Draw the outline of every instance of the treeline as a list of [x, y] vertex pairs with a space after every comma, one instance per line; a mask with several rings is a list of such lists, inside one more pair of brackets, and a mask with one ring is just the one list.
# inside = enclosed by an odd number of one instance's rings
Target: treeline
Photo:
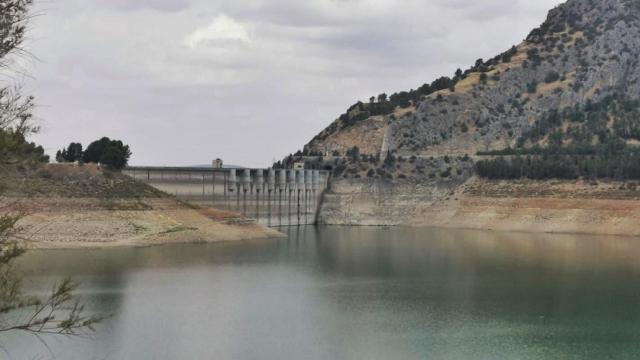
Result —
[[[519, 178], [546, 179], [608, 178], [622, 180], [629, 179], [640, 180], [640, 147], [628, 144], [628, 140], [640, 140], [640, 101], [627, 99], [623, 96], [610, 95], [597, 102], [588, 102], [582, 106], [578, 105], [560, 110], [552, 110], [537, 120], [531, 128], [523, 133], [517, 141], [516, 147], [493, 151], [478, 152], [478, 155], [498, 156], [494, 159], [479, 161], [476, 165], [477, 172], [480, 176], [493, 179], [515, 179]], [[544, 148], [538, 144], [544, 139]]]
[[491, 160], [484, 160], [476, 163], [476, 171], [479, 176], [490, 179], [505, 179], [509, 180], [525, 178], [534, 180], [553, 179], [564, 179], [573, 180], [581, 178], [586, 179], [592, 179], [603, 178], [619, 180], [640, 180], [640, 153], [628, 153], [611, 156], [598, 155], [590, 156], [565, 155], [543, 156], [516, 156], [512, 158], [499, 157]]
[[439, 91], [447, 89], [454, 93], [456, 84], [460, 81], [466, 78], [469, 74], [478, 72], [483, 74], [486, 80], [486, 72], [490, 71], [492, 67], [502, 62], [506, 63], [510, 62], [513, 56], [517, 54], [518, 49], [514, 46], [505, 52], [487, 61], [479, 59], [470, 67], [466, 70], [457, 69], [453, 77], [444, 76], [437, 79], [430, 83], [426, 83], [416, 89], [395, 93], [389, 96], [384, 93], [370, 98], [368, 103], [359, 102], [351, 106], [347, 111], [339, 117], [343, 128], [348, 127], [371, 116], [391, 114], [397, 107], [406, 108], [412, 105], [416, 105], [421, 102], [423, 97], [427, 96]]
[[[578, 105], [560, 110], [555, 109], [548, 112], [535, 122], [533, 126], [522, 134], [516, 143], [519, 148], [529, 144], [533, 144], [548, 137], [550, 145], [558, 147], [568, 142], [575, 144], [587, 146], [595, 141], [599, 143], [605, 143], [610, 138], [619, 138], [627, 140], [640, 140], [640, 101], [628, 99], [615, 94], [606, 97], [597, 102], [588, 101], [585, 105]], [[613, 119], [613, 126], [608, 125]]]
[[132, 154], [128, 145], [119, 140], [112, 140], [107, 137], [102, 138], [93, 142], [84, 151], [81, 143], [72, 143], [67, 147], [57, 152], [56, 157], [56, 161], [60, 163], [68, 163], [72, 162], [87, 163], [95, 163], [100, 164], [117, 169], [121, 169], [127, 166], [129, 158]]
[[479, 176], [491, 179], [514, 179], [525, 178], [537, 180], [548, 179], [574, 179], [583, 178], [587, 179], [604, 178], [620, 180], [640, 180], [640, 147], [629, 145], [619, 138], [608, 138], [604, 144], [580, 144], [561, 147], [552, 147], [542, 148], [537, 146], [532, 148], [507, 149], [499, 151], [479, 153], [481, 155], [497, 155], [495, 159], [483, 160], [476, 162], [476, 171]]
[[455, 84], [464, 77], [462, 71], [458, 70], [457, 74], [454, 78], [442, 77], [434, 81], [430, 84], [425, 84], [415, 90], [405, 91], [395, 93], [390, 96], [384, 93], [369, 99], [369, 103], [358, 102], [350, 107], [345, 114], [341, 114], [340, 118], [343, 128], [351, 126], [358, 122], [366, 119], [372, 116], [391, 114], [397, 107], [406, 108], [419, 103], [423, 97], [444, 89], [449, 89], [455, 92]]
[[501, 150], [485, 151], [478, 151], [476, 155], [485, 156], [523, 156], [530, 155], [543, 156], [566, 155], [575, 155], [579, 156], [598, 155], [612, 156], [618, 153], [636, 151], [636, 147], [627, 145], [622, 139], [609, 137], [603, 144], [582, 143], [563, 145], [565, 146], [554, 146], [542, 147], [538, 145], [528, 148], [513, 148], [509, 147]]

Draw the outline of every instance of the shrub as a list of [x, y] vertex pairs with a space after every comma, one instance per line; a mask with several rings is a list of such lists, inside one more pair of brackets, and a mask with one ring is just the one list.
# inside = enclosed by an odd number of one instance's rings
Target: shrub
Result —
[[560, 74], [554, 71], [551, 71], [546, 75], [545, 80], [546, 83], [552, 83], [558, 81], [560, 78]]
[[132, 154], [128, 145], [125, 145], [121, 140], [112, 140], [107, 137], [103, 137], [102, 139], [95, 141], [88, 146], [83, 156], [83, 160], [86, 162], [98, 163], [112, 168], [119, 169], [126, 167], [129, 159]]

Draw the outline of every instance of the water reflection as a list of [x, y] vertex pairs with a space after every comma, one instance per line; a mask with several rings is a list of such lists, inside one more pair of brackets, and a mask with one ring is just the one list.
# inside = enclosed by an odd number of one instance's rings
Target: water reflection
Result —
[[[640, 241], [631, 238], [517, 234], [427, 229], [381, 228], [302, 227], [286, 229], [289, 239], [201, 245], [186, 245], [128, 249], [30, 252], [21, 260], [30, 292], [44, 292], [55, 279], [69, 275], [83, 282], [82, 293], [93, 311], [115, 313], [92, 340], [54, 340], [53, 351], [62, 359], [173, 359], [177, 358], [254, 359], [298, 358], [303, 359], [345, 358], [350, 359], [476, 359], [603, 358], [634, 358], [640, 349], [640, 263]], [[15, 336], [4, 343], [15, 355], [32, 354], [31, 340]]]

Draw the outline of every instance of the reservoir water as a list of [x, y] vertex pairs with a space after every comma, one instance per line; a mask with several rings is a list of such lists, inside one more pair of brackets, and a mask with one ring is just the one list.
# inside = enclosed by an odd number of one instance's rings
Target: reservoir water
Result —
[[25, 289], [31, 294], [45, 294], [54, 282], [69, 275], [82, 283], [79, 291], [90, 312], [112, 315], [92, 335], [75, 338], [44, 336], [47, 347], [31, 335], [1, 335], [2, 358], [113, 359], [528, 359], [637, 359], [640, 355], [640, 239], [628, 238], [395, 228], [303, 227], [287, 229], [288, 239], [210, 244], [180, 245], [133, 249], [33, 251], [23, 256], [19, 265], [25, 275]]

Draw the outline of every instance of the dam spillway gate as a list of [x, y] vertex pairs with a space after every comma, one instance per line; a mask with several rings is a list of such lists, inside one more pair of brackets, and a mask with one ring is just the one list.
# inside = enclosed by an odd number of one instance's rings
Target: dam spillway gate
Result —
[[329, 172], [320, 170], [233, 169], [195, 168], [173, 167], [128, 167], [123, 170], [124, 174], [150, 185], [160, 190], [173, 195], [180, 200], [203, 207], [210, 207], [239, 213], [264, 225], [271, 226], [291, 226], [315, 224], [323, 192], [328, 186]]

